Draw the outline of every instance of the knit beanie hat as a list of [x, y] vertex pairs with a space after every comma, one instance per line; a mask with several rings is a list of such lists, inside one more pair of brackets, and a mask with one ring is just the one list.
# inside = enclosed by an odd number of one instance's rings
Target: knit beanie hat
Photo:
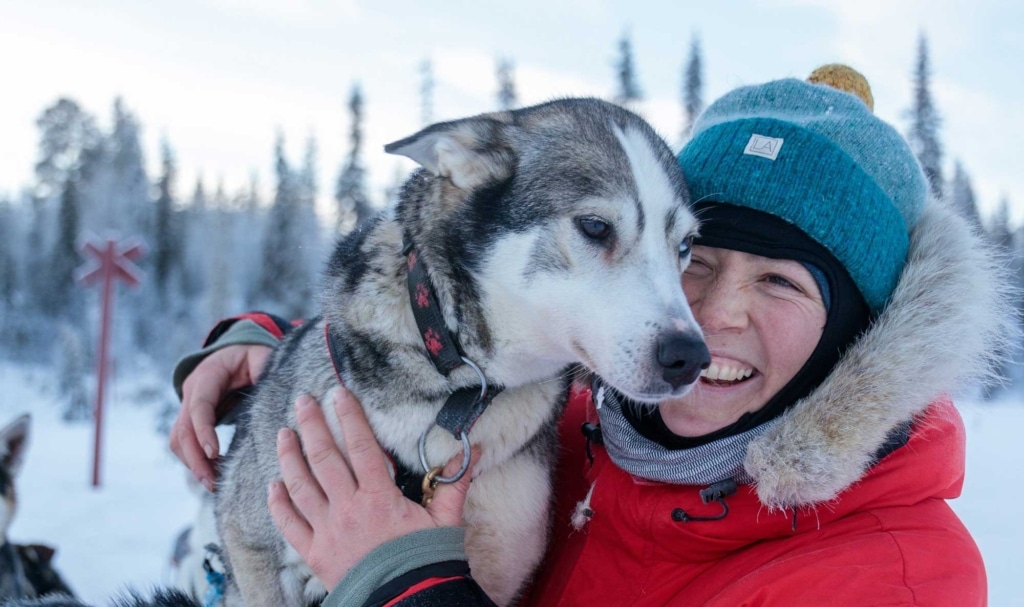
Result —
[[[719, 202], [743, 206], [773, 215], [793, 224], [827, 249], [847, 270], [874, 315], [882, 310], [895, 288], [909, 249], [909, 234], [920, 217], [928, 195], [926, 178], [908, 144], [895, 129], [872, 114], [870, 90], [862, 75], [845, 66], [826, 66], [812, 74], [812, 83], [790, 78], [733, 90], [708, 107], [695, 124], [691, 139], [677, 156], [693, 200]], [[833, 86], [863, 94], [862, 98]]]

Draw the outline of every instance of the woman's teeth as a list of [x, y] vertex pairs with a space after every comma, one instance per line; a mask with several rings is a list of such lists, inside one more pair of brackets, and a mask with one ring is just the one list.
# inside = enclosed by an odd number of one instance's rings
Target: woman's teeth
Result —
[[700, 376], [709, 380], [724, 381], [736, 381], [743, 380], [751, 376], [754, 370], [751, 368], [740, 368], [723, 365], [716, 363], [711, 363], [709, 367], [701, 372]]

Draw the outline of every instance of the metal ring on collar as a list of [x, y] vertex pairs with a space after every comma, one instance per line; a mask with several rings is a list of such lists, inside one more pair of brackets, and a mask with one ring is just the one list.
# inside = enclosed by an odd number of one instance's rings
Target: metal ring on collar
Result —
[[475, 371], [480, 379], [481, 389], [478, 402], [482, 402], [486, 396], [488, 388], [487, 380], [483, 372], [478, 365], [468, 358], [462, 355], [461, 360]]
[[[471, 446], [467, 432], [461, 432], [459, 436], [461, 440], [463, 449], [463, 458], [460, 470], [454, 475], [450, 477], [437, 476], [435, 479], [437, 483], [443, 483], [447, 484], [456, 482], [462, 478], [468, 469], [471, 457]], [[426, 437], [429, 429], [420, 435], [418, 446], [420, 461], [425, 473], [429, 473], [432, 468], [427, 462], [426, 453]]]

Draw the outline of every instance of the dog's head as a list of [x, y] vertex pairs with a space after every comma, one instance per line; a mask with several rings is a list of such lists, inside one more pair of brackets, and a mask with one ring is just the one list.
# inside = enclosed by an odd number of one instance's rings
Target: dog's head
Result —
[[397, 213], [437, 277], [459, 302], [479, 301], [478, 315], [470, 307], [460, 322], [478, 322], [484, 329], [479, 340], [484, 349], [499, 350], [540, 377], [565, 364], [579, 361], [629, 397], [647, 403], [684, 394], [710, 359], [681, 287], [681, 277], [698, 224], [690, 209], [684, 178], [670, 150], [646, 122], [622, 108], [596, 99], [566, 99], [528, 108], [438, 124], [386, 147], [386, 151], [412, 158], [424, 168], [408, 181]]
[[16, 494], [14, 486], [14, 479], [20, 471], [27, 445], [30, 420], [30, 414], [23, 414], [0, 430], [0, 498], [0, 525], [5, 537], [16, 508]]

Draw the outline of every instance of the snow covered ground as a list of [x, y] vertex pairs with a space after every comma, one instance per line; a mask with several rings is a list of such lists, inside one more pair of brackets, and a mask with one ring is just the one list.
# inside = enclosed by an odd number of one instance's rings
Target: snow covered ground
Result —
[[51, 375], [37, 369], [0, 365], [0, 426], [19, 413], [29, 411], [33, 417], [25, 465], [16, 481], [19, 503], [8, 537], [15, 541], [44, 543], [58, 547], [56, 564], [71, 587], [85, 599], [106, 605], [108, 599], [128, 583], [141, 588], [170, 582], [169, 556], [175, 534], [188, 524], [199, 504], [188, 488], [184, 469], [167, 449], [165, 439], [156, 432], [155, 407], [134, 405], [139, 392], [156, 388], [157, 377], [114, 384], [104, 418], [105, 449], [102, 455], [102, 486], [98, 491], [91, 488], [93, 431], [92, 422], [67, 425], [61, 421]]
[[[91, 489], [92, 427], [86, 424], [72, 426], [61, 423], [51, 375], [41, 370], [0, 364], [0, 426], [25, 410], [33, 414], [32, 436], [26, 463], [18, 481], [19, 509], [9, 535], [14, 541], [47, 543], [58, 546], [57, 564], [71, 586], [85, 599], [106, 606], [109, 597], [129, 584], [142, 588], [170, 582], [169, 555], [174, 537], [193, 517], [199, 502], [187, 487], [185, 472], [166, 448], [166, 440], [156, 432], [155, 407], [134, 404], [168, 388], [163, 377], [140, 377], [115, 384], [106, 417], [103, 486], [99, 491]], [[1018, 578], [1024, 554], [1024, 519], [1020, 505], [1024, 496], [1024, 449], [1018, 448], [1024, 423], [1024, 406], [1019, 402], [991, 405], [969, 405], [962, 408], [968, 434], [968, 470], [964, 496], [952, 504], [976, 538], [987, 563], [990, 587], [990, 606], [1024, 606]]]

